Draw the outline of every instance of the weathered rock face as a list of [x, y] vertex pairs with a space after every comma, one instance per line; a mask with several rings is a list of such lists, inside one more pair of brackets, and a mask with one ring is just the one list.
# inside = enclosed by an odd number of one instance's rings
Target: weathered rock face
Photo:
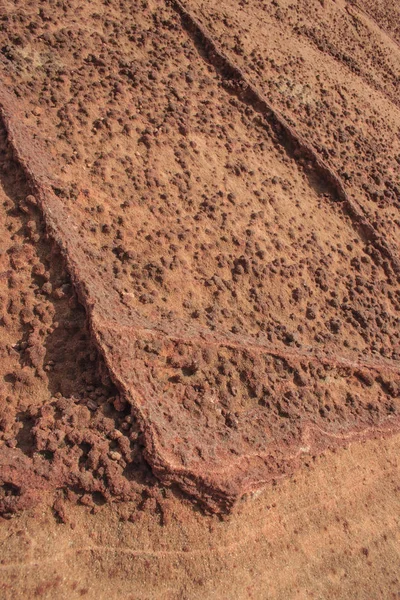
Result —
[[211, 31], [213, 39], [228, 57], [286, 118], [298, 134], [302, 134], [320, 157], [331, 165], [344, 181], [347, 194], [358, 202], [374, 227], [399, 254], [397, 213], [400, 193], [398, 122], [399, 48], [399, 6], [393, 1], [332, 2], [306, 1], [267, 3], [257, 0], [239, 4], [231, 0], [224, 0], [216, 5], [212, 2], [192, 0], [189, 4], [192, 11]]
[[[292, 471], [302, 461], [325, 449], [363, 436], [384, 435], [398, 427], [399, 393], [399, 275], [397, 250], [369, 218], [360, 201], [351, 194], [340, 176], [268, 101], [198, 20], [178, 0], [169, 5], [156, 1], [122, 23], [121, 10], [110, 5], [108, 16], [85, 15], [95, 29], [76, 37], [71, 26], [80, 15], [67, 11], [65, 33], [42, 26], [56, 17], [34, 17], [36, 35], [28, 40], [26, 53], [16, 53], [5, 79], [14, 92], [0, 88], [3, 160], [1, 174], [7, 232], [3, 295], [6, 321], [18, 339], [17, 349], [8, 343], [5, 364], [20, 363], [22, 369], [5, 372], [1, 454], [3, 493], [0, 506], [3, 513], [30, 505], [44, 489], [66, 488], [102, 501], [114, 497], [131, 499], [154, 474], [163, 484], [174, 484], [215, 511], [228, 510], [237, 499]], [[44, 56], [44, 47], [53, 49], [48, 68], [38, 70], [27, 84], [21, 74], [27, 67], [24, 56]], [[20, 398], [23, 378], [32, 380], [34, 404]], [[48, 103], [48, 112], [34, 106], [39, 96]], [[103, 34], [94, 27], [103, 18]], [[15, 296], [25, 294], [20, 306]]]

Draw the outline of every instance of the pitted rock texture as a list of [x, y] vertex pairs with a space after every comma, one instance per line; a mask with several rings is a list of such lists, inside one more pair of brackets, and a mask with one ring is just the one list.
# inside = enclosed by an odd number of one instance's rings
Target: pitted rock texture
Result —
[[[371, 217], [362, 198], [346, 187], [340, 174], [255, 87], [239, 64], [221, 49], [221, 41], [182, 2], [151, 1], [132, 12], [129, 2], [109, 2], [101, 14], [71, 1], [62, 14], [41, 9], [37, 15], [27, 7], [5, 14], [2, 35], [13, 36], [29, 21], [20, 46], [4, 54], [4, 82], [1, 92], [3, 162], [1, 173], [5, 209], [11, 209], [4, 275], [5, 327], [10, 315], [15, 315], [16, 348], [9, 344], [8, 356], [23, 367], [5, 374], [2, 461], [2, 512], [30, 505], [42, 489], [64, 488], [67, 493], [89, 494], [92, 502], [139, 496], [141, 481], [153, 484], [153, 474], [164, 484], [176, 485], [215, 512], [229, 510], [237, 499], [288, 473], [320, 451], [366, 436], [385, 435], [398, 428], [400, 380], [398, 250], [395, 242]], [[9, 408], [26, 377], [37, 387], [41, 402]], [[11, 294], [14, 285], [32, 292], [20, 307]], [[59, 364], [73, 374], [71, 382], [56, 372]]]

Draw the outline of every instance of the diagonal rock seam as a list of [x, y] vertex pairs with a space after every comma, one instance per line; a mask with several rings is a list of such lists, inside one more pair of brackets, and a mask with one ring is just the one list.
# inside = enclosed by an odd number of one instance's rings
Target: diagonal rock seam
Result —
[[365, 18], [371, 21], [381, 33], [389, 39], [395, 45], [400, 49], [400, 43], [396, 40], [392, 34], [379, 24], [375, 18], [366, 9], [359, 5], [356, 0], [347, 0], [345, 8], [349, 15], [354, 16], [350, 10], [355, 10], [362, 14]]
[[242, 102], [250, 106], [263, 117], [285, 149], [297, 159], [301, 158], [305, 159], [311, 163], [311, 167], [326, 185], [334, 199], [339, 200], [358, 233], [367, 241], [371, 243], [376, 249], [390, 264], [399, 282], [400, 280], [400, 261], [394, 251], [370, 223], [362, 208], [357, 201], [349, 196], [340, 177], [318, 154], [302, 135], [291, 126], [280, 112], [270, 104], [260, 91], [248, 78], [238, 66], [225, 54], [220, 45], [206, 28], [192, 13], [181, 0], [165, 0], [180, 16], [183, 27], [207, 60], [224, 79], [231, 84], [230, 91], [236, 95]]

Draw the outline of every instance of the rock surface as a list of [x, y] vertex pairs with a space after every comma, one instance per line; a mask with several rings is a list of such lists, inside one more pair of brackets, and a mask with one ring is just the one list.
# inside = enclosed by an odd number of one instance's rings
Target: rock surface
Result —
[[[398, 6], [394, 2], [296, 1], [167, 0], [68, 2], [4, 2], [0, 9], [0, 372], [0, 514], [37, 532], [47, 506], [62, 527], [78, 521], [79, 536], [84, 530], [83, 504], [108, 533], [86, 541], [82, 551], [94, 557], [119, 546], [118, 533], [108, 531], [116, 519], [123, 523], [126, 559], [165, 565], [165, 581], [173, 583], [168, 570], [176, 556], [187, 571], [193, 556], [209, 556], [210, 568], [194, 567], [189, 586], [181, 577], [179, 592], [148, 586], [148, 597], [213, 597], [210, 585], [218, 569], [230, 571], [233, 565], [218, 554], [234, 550], [247, 569], [241, 597], [267, 598], [261, 568], [275, 553], [262, 536], [280, 536], [277, 524], [262, 525], [256, 583], [246, 580], [251, 570], [244, 557], [253, 544], [241, 545], [228, 536], [252, 535], [268, 513], [280, 522], [301, 509], [313, 525], [322, 555], [329, 552], [320, 537], [325, 526], [345, 556], [349, 549], [319, 516], [332, 505], [337, 523], [367, 521], [366, 506], [391, 523], [375, 565], [390, 561], [394, 527], [400, 400], [400, 147]], [[369, 493], [359, 477], [357, 513], [350, 518], [352, 497], [333, 473], [340, 472], [347, 486], [359, 462]], [[22, 587], [24, 596], [62, 595], [57, 574], [34, 590]], [[282, 579], [271, 597], [322, 597], [310, 576], [306, 595], [291, 591]], [[376, 588], [366, 586], [366, 598], [385, 597], [396, 574], [376, 576]], [[352, 553], [367, 563], [381, 527], [369, 521], [370, 540]], [[344, 581], [340, 569], [324, 574], [323, 589], [330, 590]], [[149, 552], [126, 542], [130, 530], [152, 541]], [[23, 564], [33, 566], [40, 556], [27, 536]], [[233, 587], [224, 578], [215, 597], [234, 597]], [[216, 549], [211, 531], [221, 516], [234, 525], [221, 526]], [[12, 549], [4, 535], [7, 558], [0, 566], [13, 571]], [[282, 542], [297, 548], [293, 527], [282, 533]], [[391, 492], [383, 502], [373, 469]], [[171, 531], [165, 550], [157, 526]], [[122, 567], [103, 557], [104, 572]], [[70, 537], [66, 534], [60, 560], [65, 560]], [[312, 544], [313, 534], [308, 529], [301, 544]], [[198, 504], [210, 514], [197, 521]], [[138, 568], [144, 588], [146, 567]], [[318, 519], [311, 510], [322, 501]], [[119, 595], [129, 593], [120, 580]], [[306, 507], [299, 497], [314, 498]], [[325, 487], [318, 495], [318, 477]], [[286, 561], [283, 549], [277, 563]]]
[[[34, 244], [52, 243], [63, 264], [61, 278], [54, 283], [44, 264], [36, 266], [34, 277], [44, 277], [38, 292], [41, 309], [27, 303], [20, 313], [29, 339], [20, 361], [33, 377], [43, 377], [44, 366], [53, 371], [56, 356], [45, 362], [46, 330], [35, 322], [44, 321], [51, 336], [58, 308], [56, 287], [64, 280], [86, 311], [88, 354], [99, 354], [99, 367], [117, 390], [90, 383], [91, 397], [84, 410], [74, 406], [85, 401], [56, 387], [61, 397], [14, 416], [30, 423], [32, 444], [24, 454], [11, 434], [18, 429], [7, 416], [4, 486], [14, 486], [4, 500], [4, 511], [24, 503], [24, 494], [37, 484], [23, 484], [26, 469], [45, 486], [75, 485], [76, 479], [85, 491], [125, 498], [131, 495], [138, 431], [145, 459], [162, 483], [175, 484], [214, 511], [228, 510], [237, 499], [294, 470], [305, 457], [363, 436], [380, 435], [397, 429], [399, 404], [399, 270], [396, 247], [386, 240], [340, 177], [268, 101], [186, 5], [177, 1], [143, 7], [131, 45], [136, 61], [121, 58], [121, 43], [115, 42], [116, 52], [92, 54], [94, 33], [68, 44], [43, 32], [30, 41], [31, 53], [37, 44], [54, 48], [49, 67], [35, 71], [29, 86], [1, 92], [3, 131], [5, 192], [18, 205], [25, 228], [20, 238], [21, 250], [39, 253]], [[121, 433], [122, 422], [97, 423], [97, 397], [135, 423]], [[42, 127], [39, 136], [29, 117], [31, 103], [53, 86], [48, 114], [37, 109]], [[56, 93], [57, 84], [68, 81], [66, 56], [71, 52], [76, 62], [69, 75], [79, 74], [70, 101]], [[89, 95], [99, 71], [104, 105], [90, 104]], [[52, 158], [43, 138], [48, 133], [61, 148]], [[24, 64], [20, 55], [7, 76], [14, 80]], [[82, 172], [83, 153], [93, 152], [86, 178]], [[122, 434], [120, 440], [104, 441], [113, 426]], [[129, 37], [129, 28], [116, 21], [113, 27]], [[47, 452], [48, 474], [42, 463], [37, 456]], [[140, 108], [146, 98], [146, 112], [129, 108], [135, 101]], [[71, 158], [60, 151], [64, 144], [73, 152]], [[89, 110], [106, 115], [93, 120]], [[75, 431], [69, 431], [68, 423], [76, 418]], [[76, 473], [71, 467], [71, 451], [75, 456]], [[6, 178], [18, 181], [18, 191]], [[143, 44], [153, 50], [141, 54]]]

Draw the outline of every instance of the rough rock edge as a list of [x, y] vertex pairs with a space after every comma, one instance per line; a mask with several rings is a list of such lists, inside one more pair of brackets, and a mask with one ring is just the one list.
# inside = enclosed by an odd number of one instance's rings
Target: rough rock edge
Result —
[[[54, 190], [64, 187], [50, 171], [51, 159], [44, 151], [34, 131], [27, 127], [22, 126], [22, 111], [15, 96], [0, 81], [0, 115], [15, 161], [22, 169], [29, 185], [38, 202], [48, 237], [56, 244], [62, 256], [79, 300], [86, 312], [89, 332], [100, 354], [103, 358], [111, 379], [125, 399], [132, 405], [136, 417], [143, 433], [145, 445], [144, 454], [154, 473], [160, 480], [168, 485], [177, 483], [184, 492], [197, 499], [214, 512], [229, 511], [239, 495], [231, 491], [217, 489], [212, 478], [200, 476], [164, 460], [155, 435], [140, 407], [141, 403], [136, 401], [115, 368], [111, 364], [110, 352], [107, 348], [101, 326], [104, 322], [101, 314], [97, 315], [95, 309], [100, 302], [92, 292], [101, 290], [101, 286], [90, 285], [86, 282], [97, 278], [93, 273], [88, 272], [79, 238], [75, 237], [73, 223], [68, 223], [68, 215]], [[31, 473], [28, 458], [15, 454], [11, 470], [14, 474], [13, 481], [20, 483], [27, 479], [30, 487], [46, 490], [51, 483], [58, 487], [62, 485], [61, 481], [45, 483], [42, 478]], [[31, 504], [29, 491], [19, 504], [19, 509], [28, 508]], [[107, 297], [114, 296], [116, 304], [121, 300], [110, 284], [107, 288]], [[137, 388], [134, 395], [144, 398], [145, 394]], [[5, 467], [0, 458], [0, 467]]]

